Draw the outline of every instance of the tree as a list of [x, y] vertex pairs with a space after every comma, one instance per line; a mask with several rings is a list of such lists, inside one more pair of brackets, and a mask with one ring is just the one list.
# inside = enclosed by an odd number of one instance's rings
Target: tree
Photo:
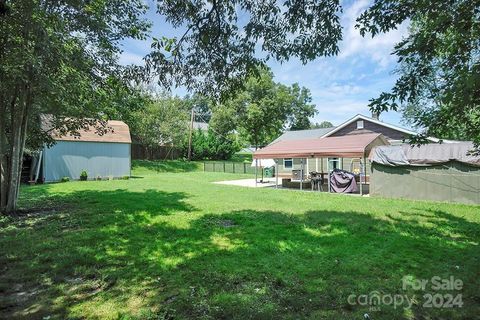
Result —
[[118, 42], [126, 37], [143, 38], [150, 24], [141, 19], [147, 8], [138, 0], [88, 1], [89, 0], [44, 1], [24, 0], [26, 1], [2, 1], [2, 9], [0, 17], [0, 118], [0, 212], [15, 211], [19, 187], [23, 155], [28, 133], [33, 142], [39, 145], [52, 142], [49, 133], [39, 126], [39, 115], [43, 113], [54, 114], [50, 127], [62, 134], [74, 133], [88, 125], [95, 125], [100, 133], [105, 132], [105, 115], [102, 111], [110, 101], [115, 85], [121, 78], [121, 69], [116, 62], [119, 51]]
[[273, 81], [273, 75], [271, 71], [265, 68], [259, 68], [259, 76], [251, 76], [246, 82], [243, 89], [238, 91], [235, 97], [231, 98], [212, 108], [213, 112], [211, 124], [215, 131], [225, 135], [236, 131], [240, 134], [240, 138], [248, 144], [258, 147], [268, 144], [286, 129], [303, 129], [311, 127], [309, 118], [316, 114], [315, 106], [309, 103], [311, 99], [309, 90], [296, 84], [289, 87]]
[[266, 69], [261, 69], [259, 77], [250, 77], [245, 85], [245, 89], [238, 94], [236, 98], [232, 100], [231, 105], [236, 110], [236, 118], [237, 128], [241, 136], [252, 145], [257, 148], [266, 145], [281, 133], [287, 122], [290, 113], [292, 100], [287, 87], [274, 82], [272, 73]]
[[213, 103], [212, 99], [206, 96], [201, 94], [195, 93], [196, 94], [184, 96], [183, 100], [187, 107], [187, 109], [191, 111], [193, 108], [195, 117], [194, 120], [198, 122], [209, 122], [211, 118], [212, 114], [212, 110]]
[[[199, 129], [193, 132], [192, 139], [192, 159], [197, 160], [203, 160], [207, 159], [214, 160], [227, 160], [231, 158], [234, 153], [238, 152], [241, 148], [236, 135], [232, 133], [225, 135], [220, 135], [210, 128], [206, 132]], [[185, 153], [188, 151], [185, 147]]]
[[311, 126], [310, 118], [314, 116], [317, 112], [315, 105], [311, 104], [312, 100], [310, 90], [304, 87], [300, 87], [296, 82], [289, 88], [289, 92], [292, 98], [291, 114], [289, 114], [290, 130], [298, 130], [309, 129]]
[[480, 149], [480, 53], [480, 26], [478, 13], [480, 9], [480, 0], [465, 1], [457, 0], [450, 1], [442, 0], [433, 2], [429, 1], [401, 1], [379, 0], [358, 18], [358, 27], [362, 35], [369, 33], [374, 36], [381, 32], [389, 31], [407, 19], [411, 21], [408, 36], [396, 45], [394, 52], [398, 57], [399, 66], [397, 70], [399, 77], [392, 89], [371, 100], [370, 106], [373, 111], [402, 110], [408, 123], [424, 131], [419, 137], [414, 137], [413, 142], [424, 142], [426, 136], [436, 136], [441, 138], [470, 139], [474, 141], [478, 153]]
[[[325, 0], [320, 2], [315, 0], [263, 1], [237, 0], [219, 1], [173, 0], [173, 1], [157, 1], [157, 10], [171, 25], [185, 29], [183, 35], [174, 39], [160, 38], [154, 39], [151, 52], [146, 58], [146, 69], [141, 71], [141, 75], [158, 76], [162, 86], [169, 86], [173, 83], [217, 97], [235, 93], [236, 89], [243, 86], [245, 79], [253, 73], [259, 73], [258, 66], [271, 59], [283, 61], [296, 56], [304, 63], [317, 57], [333, 55], [339, 53], [338, 42], [341, 38], [341, 27], [338, 15], [342, 9], [338, 0]], [[255, 55], [259, 47], [264, 51], [263, 55]]]
[[161, 95], [157, 97], [152, 97], [149, 103], [144, 107], [134, 112], [129, 123], [132, 134], [144, 146], [148, 149], [157, 147], [161, 145], [177, 146], [179, 147], [183, 145], [188, 132], [189, 118], [188, 108], [182, 99], [178, 97], [173, 97], [166, 95]]
[[323, 121], [320, 123], [316, 123], [310, 127], [312, 128], [310, 129], [327, 128], [332, 128], [333, 126], [333, 124], [331, 122], [327, 121]]
[[224, 109], [236, 111], [223, 111], [231, 116], [230, 123], [235, 124], [242, 138], [251, 145], [258, 147], [264, 146], [269, 143], [281, 134], [281, 132], [287, 129], [304, 129], [310, 127], [310, 119], [316, 112], [314, 105], [310, 104], [311, 98], [309, 90], [296, 84], [289, 87], [273, 81], [273, 75], [269, 69], [261, 68], [259, 72], [259, 77], [253, 76], [248, 79], [243, 90], [239, 92], [235, 98], [230, 100], [224, 107]]

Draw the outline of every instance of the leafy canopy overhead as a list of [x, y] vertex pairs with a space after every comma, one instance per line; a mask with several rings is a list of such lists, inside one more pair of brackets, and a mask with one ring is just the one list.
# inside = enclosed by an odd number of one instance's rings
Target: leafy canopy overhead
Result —
[[[158, 12], [166, 17], [166, 21], [186, 32], [176, 39], [156, 39], [152, 45], [152, 51], [146, 58], [147, 71], [159, 77], [161, 83], [168, 85], [175, 83], [194, 89], [218, 95], [242, 85], [247, 75], [257, 72], [257, 67], [271, 59], [282, 61], [295, 57], [305, 63], [319, 56], [337, 55], [339, 51], [338, 44], [342, 37], [339, 15], [343, 11], [339, 1], [331, 0], [318, 1], [310, 0], [264, 1], [235, 0], [231, 1], [172, 0], [157, 2]], [[411, 23], [408, 36], [396, 45], [394, 53], [399, 57], [398, 80], [393, 88], [371, 101], [372, 111], [402, 110], [407, 120], [414, 126], [424, 131], [419, 140], [428, 135], [450, 138], [471, 139], [480, 144], [479, 77], [480, 28], [479, 17], [480, 0], [442, 0], [436, 1], [418, 0], [376, 0], [357, 19], [357, 27], [361, 35], [373, 37], [396, 28], [405, 21]]]
[[[166, 21], [175, 27], [184, 29], [185, 33], [180, 37], [173, 39], [154, 39], [151, 52], [146, 58], [146, 67], [148, 74], [158, 76], [163, 85], [168, 86], [174, 83], [204, 92], [217, 95], [226, 89], [240, 85], [248, 74], [257, 72], [257, 67], [272, 58], [281, 61], [296, 57], [305, 63], [319, 56], [336, 55], [339, 51], [338, 42], [341, 38], [341, 29], [338, 14], [342, 9], [338, 0], [315, 1], [311, 0], [288, 0], [283, 4], [277, 1], [223, 0], [206, 1], [198, 0], [188, 0], [174, 1], [157, 1], [157, 11], [165, 17]], [[263, 52], [263, 56], [258, 55], [259, 50]]]
[[396, 45], [394, 52], [398, 57], [398, 72], [399, 77], [391, 91], [382, 93], [379, 97], [371, 100], [371, 108], [376, 111], [401, 110], [409, 123], [425, 131], [419, 138], [419, 142], [427, 136], [436, 136], [442, 138], [474, 140], [478, 150], [480, 142], [480, 0], [401, 1], [379, 0], [358, 18], [358, 27], [362, 35], [370, 33], [374, 36], [381, 32], [387, 32], [409, 18], [411, 23], [407, 37]]
[[212, 118], [212, 125], [221, 131], [236, 130], [247, 144], [258, 147], [266, 145], [276, 138], [286, 129], [308, 129], [310, 125], [310, 119], [316, 112], [315, 106], [310, 104], [311, 98], [309, 90], [296, 84], [289, 87], [279, 83], [274, 82], [272, 73], [268, 69], [260, 68], [258, 77], [254, 76], [249, 77], [245, 84], [243, 89], [238, 92], [235, 98], [227, 100], [224, 104], [215, 109]]

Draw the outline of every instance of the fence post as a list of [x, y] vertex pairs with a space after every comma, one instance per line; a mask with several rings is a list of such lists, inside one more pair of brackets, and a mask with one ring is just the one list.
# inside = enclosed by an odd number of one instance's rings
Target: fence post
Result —
[[226, 170], [226, 165], [224, 161], [223, 163], [223, 171], [225, 174]]
[[244, 161], [243, 166], [244, 170], [244, 174], [246, 174], [246, 164]]
[[235, 173], [235, 162], [232, 162], [233, 173]]
[[215, 162], [213, 162], [213, 172], [217, 171], [215, 169]]
[[203, 170], [205, 173], [206, 169], [206, 163], [204, 160], [203, 166]]

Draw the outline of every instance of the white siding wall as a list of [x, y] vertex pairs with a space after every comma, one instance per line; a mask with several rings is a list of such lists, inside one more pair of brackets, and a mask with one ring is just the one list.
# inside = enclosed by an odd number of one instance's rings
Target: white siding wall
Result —
[[72, 179], [78, 179], [82, 170], [88, 171], [88, 179], [92, 179], [98, 176], [105, 177], [121, 177], [130, 175], [130, 144], [126, 143], [115, 143], [58, 141], [55, 145], [50, 148], [44, 148], [43, 169], [43, 175], [46, 181], [57, 181], [66, 176]]

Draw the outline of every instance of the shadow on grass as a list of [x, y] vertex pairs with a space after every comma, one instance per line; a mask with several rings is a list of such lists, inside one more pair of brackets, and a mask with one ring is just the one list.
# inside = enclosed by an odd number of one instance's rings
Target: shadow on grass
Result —
[[152, 161], [148, 160], [133, 160], [132, 163], [132, 170], [144, 170], [156, 172], [187, 172], [196, 171], [200, 170], [199, 163], [195, 162], [191, 162], [179, 160]]
[[[479, 225], [443, 211], [405, 212], [405, 219], [380, 219], [358, 212], [310, 211], [298, 216], [277, 211], [245, 210], [203, 215], [185, 201], [190, 195], [149, 190], [143, 193], [116, 190], [105, 192], [79, 191], [63, 197], [57, 201], [84, 205], [80, 210], [48, 214], [48, 223], [33, 217], [28, 222], [23, 218], [13, 222], [14, 227], [4, 229], [1, 234], [2, 256], [1, 292], [3, 296], [0, 316], [38, 318], [43, 316], [101, 318], [107, 315], [112, 317], [131, 316], [146, 318], [280, 319], [285, 318], [362, 318], [368, 307], [347, 304], [349, 294], [367, 294], [375, 290], [387, 294], [403, 293], [401, 279], [405, 274], [420, 279], [429, 279], [433, 276], [447, 278], [452, 275], [464, 281], [464, 307], [460, 309], [426, 309], [417, 304], [411, 311], [414, 317], [466, 318], [477, 315], [479, 303], [478, 256]], [[375, 314], [375, 318], [394, 319], [408, 318], [408, 314], [401, 308], [382, 306]], [[428, 216], [429, 227], [408, 219], [417, 214]], [[415, 292], [420, 296], [426, 292]]]

